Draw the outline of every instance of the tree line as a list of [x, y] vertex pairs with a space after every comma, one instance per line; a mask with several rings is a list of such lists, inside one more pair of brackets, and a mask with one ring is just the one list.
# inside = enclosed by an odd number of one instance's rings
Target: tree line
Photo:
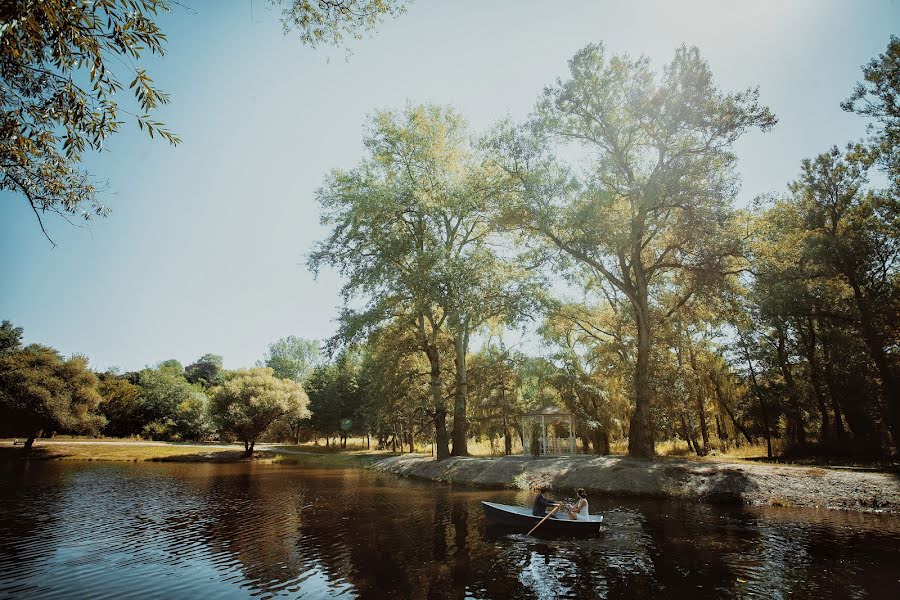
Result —
[[[797, 177], [785, 190], [759, 195], [749, 207], [736, 206], [739, 183], [734, 145], [745, 133], [772, 129], [777, 119], [760, 101], [759, 90], [722, 91], [697, 48], [682, 47], [660, 71], [646, 59], [612, 54], [601, 44], [586, 46], [570, 59], [568, 73], [546, 87], [526, 120], [503, 122], [476, 134], [453, 107], [409, 104], [404, 109], [375, 111], [364, 133], [365, 154], [355, 168], [330, 172], [317, 193], [327, 234], [307, 257], [311, 270], [334, 269], [345, 279], [338, 331], [319, 352], [318, 344], [292, 337], [275, 343], [257, 369], [225, 373], [220, 358], [209, 354], [186, 368], [173, 361], [130, 374], [90, 374], [83, 358], [65, 359], [49, 348], [4, 342], [0, 386], [7, 422], [30, 431], [92, 429], [115, 435], [200, 439], [215, 431], [243, 439], [255, 435], [345, 445], [350, 435], [374, 438], [376, 446], [414, 450], [416, 442], [433, 442], [437, 458], [468, 454], [471, 439], [486, 440], [507, 454], [522, 437], [518, 417], [544, 404], [565, 407], [577, 417], [576, 434], [583, 449], [605, 454], [619, 442], [634, 456], [652, 456], [662, 440], [682, 439], [696, 454], [765, 441], [770, 456], [779, 451], [875, 455], [894, 453], [900, 434], [900, 395], [898, 391], [898, 211], [897, 106], [899, 39], [892, 37], [885, 52], [863, 67], [863, 79], [840, 105], [869, 126], [865, 138], [829, 148], [799, 164]], [[276, 410], [249, 415], [242, 408], [255, 388], [280, 399]], [[508, 344], [511, 329], [528, 332], [529, 348]], [[16, 328], [4, 324], [4, 339], [21, 339]]]
[[91, 372], [86, 358], [78, 355], [67, 358], [51, 347], [38, 344], [22, 345], [23, 329], [3, 320], [0, 330], [0, 435], [24, 436], [24, 450], [29, 450], [38, 436], [51, 437], [56, 433], [140, 437], [153, 440], [203, 441], [213, 439], [241, 441], [250, 455], [259, 439], [283, 439], [309, 416], [309, 398], [300, 382], [311, 366], [303, 361], [316, 353], [302, 353], [310, 348], [309, 342], [291, 336], [270, 345], [267, 355], [254, 369], [223, 370], [222, 356], [208, 353], [186, 367], [174, 358], [135, 372], [119, 373], [115, 370], [99, 373]]
[[[750, 207], [737, 207], [736, 141], [751, 131], [767, 131], [778, 122], [754, 88], [733, 92], [718, 89], [709, 67], [696, 48], [681, 47], [659, 72], [646, 59], [612, 54], [601, 44], [585, 46], [570, 60], [568, 73], [543, 89], [531, 114], [522, 122], [505, 121], [475, 135], [452, 107], [408, 104], [404, 110], [376, 110], [365, 131], [365, 155], [353, 170], [333, 170], [317, 193], [328, 234], [308, 256], [311, 270], [334, 269], [345, 279], [339, 332], [328, 343], [332, 352], [361, 347], [360, 380], [383, 390], [369, 400], [371, 424], [393, 421], [395, 429], [428, 431], [438, 458], [465, 454], [472, 435], [501, 437], [508, 453], [521, 411], [548, 402], [567, 407], [578, 417], [582, 446], [607, 453], [611, 441], [627, 440], [629, 454], [652, 457], [660, 440], [681, 438], [700, 456], [720, 447], [760, 441], [794, 452], [885, 454], [895, 450], [900, 434], [900, 393], [897, 388], [898, 342], [898, 63], [900, 40], [893, 36], [885, 52], [863, 67], [863, 79], [840, 106], [868, 123], [868, 137], [830, 148], [798, 165], [798, 175], [786, 190], [758, 196]], [[531, 358], [504, 347], [502, 331], [523, 326], [537, 332], [545, 352]]]

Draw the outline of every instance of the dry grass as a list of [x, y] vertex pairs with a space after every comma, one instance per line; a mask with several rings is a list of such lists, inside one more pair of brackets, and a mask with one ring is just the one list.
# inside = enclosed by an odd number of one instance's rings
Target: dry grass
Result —
[[202, 446], [177, 444], [151, 445], [125, 442], [117, 443], [90, 443], [42, 442], [37, 440], [28, 456], [21, 447], [13, 447], [11, 442], [2, 444], [0, 455], [7, 458], [20, 458], [70, 460], [130, 461], [172, 460], [181, 457], [187, 462], [200, 461], [226, 461], [237, 460], [236, 455], [243, 452], [236, 447], [215, 445]]

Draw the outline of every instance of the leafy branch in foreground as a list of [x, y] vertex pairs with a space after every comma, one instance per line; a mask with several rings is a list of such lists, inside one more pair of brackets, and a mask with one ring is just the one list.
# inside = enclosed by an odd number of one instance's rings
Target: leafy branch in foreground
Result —
[[[25, 195], [46, 237], [42, 213], [53, 212], [62, 215], [77, 215], [86, 220], [109, 211], [97, 197], [97, 187], [78, 166], [86, 149], [101, 151], [107, 138], [123, 125], [120, 114], [128, 114], [152, 137], [159, 136], [175, 146], [181, 140], [161, 123], [150, 118], [153, 111], [171, 99], [156, 86], [144, 68], [137, 63], [148, 50], [151, 55], [163, 55], [166, 37], [154, 21], [170, 4], [165, 0], [103, 0], [87, 3], [50, 0], [39, 2], [15, 2], [0, 9], [0, 182], [0, 188]], [[120, 78], [126, 72], [131, 79], [129, 84], [138, 105], [133, 112], [120, 107], [116, 95], [125, 88]]]

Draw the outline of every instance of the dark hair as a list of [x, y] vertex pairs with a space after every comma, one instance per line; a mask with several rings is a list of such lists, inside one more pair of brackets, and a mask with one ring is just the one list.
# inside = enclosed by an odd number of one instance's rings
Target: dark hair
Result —
[[578, 488], [576, 491], [577, 495], [582, 498], [585, 498], [586, 496], [586, 492], [584, 488]]

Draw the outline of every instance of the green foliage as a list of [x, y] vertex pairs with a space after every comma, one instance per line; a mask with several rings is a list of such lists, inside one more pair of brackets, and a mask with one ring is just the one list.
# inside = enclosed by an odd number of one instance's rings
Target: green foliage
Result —
[[309, 398], [310, 426], [326, 437], [340, 435], [343, 441], [352, 432], [361, 432], [361, 422], [358, 418], [361, 396], [357, 380], [359, 367], [357, 363], [358, 359], [350, 352], [343, 352], [333, 364], [322, 365], [314, 369], [308, 380], [307, 387]]
[[314, 340], [309, 340], [294, 336], [288, 336], [270, 344], [265, 357], [260, 366], [272, 368], [276, 377], [283, 379], [290, 379], [299, 383], [306, 381], [315, 367], [322, 363], [322, 358], [318, 342]]
[[408, 106], [403, 112], [379, 111], [374, 115], [365, 143], [369, 156], [352, 172], [334, 171], [317, 194], [323, 209], [322, 224], [330, 228], [330, 235], [316, 247], [308, 262], [314, 271], [327, 264], [335, 268], [348, 280], [342, 291], [347, 306], [356, 298], [370, 299], [361, 310], [346, 308], [341, 317], [341, 330], [333, 342], [351, 343], [390, 323], [404, 323], [415, 332], [421, 352], [428, 358], [431, 371], [432, 413], [434, 417], [440, 458], [449, 453], [445, 436], [446, 401], [441, 391], [443, 370], [440, 359], [440, 346], [448, 337], [453, 341], [456, 382], [454, 409], [454, 453], [466, 454], [466, 360], [470, 336], [489, 321], [518, 319], [532, 305], [534, 284], [530, 271], [496, 254], [492, 226], [493, 204], [496, 192], [488, 182], [490, 175], [472, 153], [464, 120], [453, 109], [432, 105]]
[[223, 360], [222, 356], [213, 354], [205, 354], [194, 363], [185, 368], [185, 377], [188, 382], [194, 384], [198, 384], [205, 388], [216, 386], [221, 384], [224, 380]]
[[846, 110], [873, 119], [874, 123], [869, 126], [872, 137], [870, 147], [866, 149], [871, 157], [878, 161], [885, 170], [891, 183], [893, 195], [895, 199], [900, 191], [900, 38], [892, 35], [886, 51], [863, 67], [864, 82], [858, 83], [849, 99], [840, 105]]
[[60, 431], [74, 433], [96, 433], [105, 423], [104, 418], [95, 411], [102, 400], [97, 391], [97, 379], [87, 367], [87, 361], [84, 357], [76, 356], [66, 360], [56, 351], [48, 347], [32, 344], [22, 349], [0, 353], [0, 416], [5, 431], [18, 435], [25, 435], [29, 438], [28, 447], [41, 430], [47, 432]]
[[146, 369], [139, 374], [141, 423], [156, 423], [152, 430], [157, 440], [162, 436], [166, 439], [177, 436], [183, 439], [201, 439], [209, 433], [209, 424], [205, 417], [206, 411], [207, 397], [200, 386], [190, 384], [185, 378], [180, 363], [174, 360], [162, 362], [156, 369]]
[[[654, 328], [697, 295], [719, 288], [723, 277], [739, 271], [742, 251], [732, 203], [737, 189], [733, 143], [751, 129], [768, 130], [776, 121], [767, 108], [759, 105], [757, 89], [725, 94], [715, 86], [710, 69], [696, 48], [681, 47], [660, 75], [653, 72], [647, 59], [608, 55], [603, 45], [589, 45], [570, 60], [568, 76], [546, 89], [529, 123], [518, 128], [503, 124], [487, 145], [496, 165], [508, 177], [503, 221], [520, 229], [529, 243], [556, 251], [562, 264], [570, 264], [579, 269], [588, 284], [598, 280], [624, 297], [635, 326], [634, 412], [629, 429], [631, 454], [650, 455], [655, 452], [651, 419]], [[561, 165], [553, 158], [573, 144], [591, 157], [582, 166], [584, 179], [574, 177], [575, 165]]]
[[23, 333], [23, 328], [14, 326], [9, 320], [3, 320], [0, 324], [0, 354], [3, 354], [21, 349], [21, 344]]
[[344, 43], [346, 38], [359, 39], [372, 30], [387, 17], [396, 17], [405, 12], [407, 0], [271, 0], [274, 5], [285, 5], [282, 21], [285, 33], [296, 32], [303, 44], [316, 48], [322, 44], [338, 46]]
[[98, 391], [102, 398], [99, 410], [106, 420], [106, 424], [102, 430], [104, 435], [116, 437], [126, 437], [141, 434], [144, 424], [142, 419], [141, 388], [125, 379], [111, 374], [101, 374], [99, 378]]
[[243, 441], [248, 452], [252, 452], [254, 444], [261, 434], [277, 419], [293, 411], [300, 411], [308, 400], [302, 386], [290, 380], [278, 379], [270, 368], [256, 368], [233, 371], [227, 374], [225, 383], [213, 391], [209, 406], [209, 413], [217, 429], [235, 435], [239, 440]]
[[[0, 71], [0, 188], [24, 194], [42, 225], [41, 214], [47, 211], [89, 218], [108, 213], [88, 175], [77, 168], [85, 150], [101, 150], [107, 139], [121, 127], [120, 112], [132, 114], [139, 127], [153, 137], [157, 135], [174, 145], [180, 140], [150, 115], [156, 108], [169, 102], [169, 96], [157, 88], [139, 61], [147, 54], [164, 55], [165, 36], [154, 22], [159, 13], [169, 9], [167, 0], [72, 2], [61, 0], [38, 1], [5, 3], [0, 10]], [[120, 109], [118, 101], [126, 80], [138, 106], [131, 111]]]

